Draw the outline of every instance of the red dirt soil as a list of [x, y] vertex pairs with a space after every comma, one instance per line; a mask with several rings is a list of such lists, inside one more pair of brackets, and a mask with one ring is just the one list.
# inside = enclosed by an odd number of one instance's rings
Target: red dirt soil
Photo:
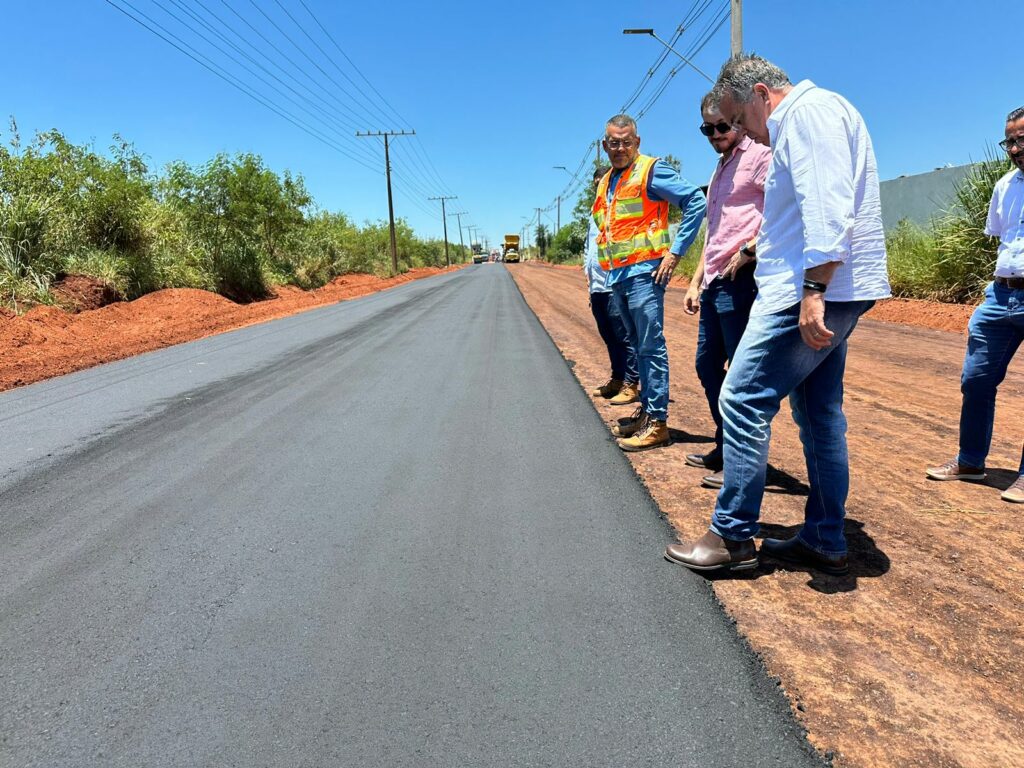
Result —
[[[845, 384], [851, 471], [847, 532], [851, 555], [851, 575], [831, 578], [808, 570], [784, 570], [767, 560], [748, 577], [711, 579], [712, 588], [743, 634], [781, 683], [815, 747], [844, 767], [983, 768], [1024, 765], [1024, 631], [1021, 620], [1024, 589], [1024, 507], [1000, 501], [999, 492], [1014, 480], [1020, 459], [1024, 402], [1024, 359], [1015, 360], [1000, 390], [988, 479], [982, 483], [936, 483], [925, 479], [924, 466], [941, 463], [955, 453], [960, 403], [959, 378], [965, 344], [963, 329], [972, 308], [888, 301], [863, 319], [851, 339]], [[702, 471], [684, 465], [684, 454], [705, 451], [714, 433], [707, 402], [694, 372], [697, 319], [682, 312], [683, 292], [673, 285], [666, 297], [666, 325], [671, 366], [670, 447], [627, 456], [665, 515], [683, 540], [693, 540], [707, 530], [716, 492], [699, 487]], [[526, 264], [510, 268], [523, 294], [587, 391], [608, 379], [608, 359], [588, 307], [585, 281], [580, 271]], [[773, 423], [769, 483], [762, 509], [762, 535], [788, 539], [802, 519], [807, 490], [805, 462], [796, 429], [785, 405]], [[609, 425], [632, 410], [597, 399], [594, 406]], [[883, 321], [879, 318], [921, 323], [925, 328]]]
[[130, 302], [116, 302], [97, 309], [88, 309], [111, 298], [100, 282], [79, 276], [68, 277], [54, 290], [59, 303], [73, 310], [86, 309], [75, 314], [56, 306], [38, 306], [17, 317], [8, 311], [0, 311], [0, 391], [145, 352], [277, 318], [319, 306], [361, 296], [446, 271], [439, 268], [419, 268], [389, 279], [361, 273], [339, 277], [321, 288], [308, 292], [292, 286], [279, 287], [274, 298], [242, 305], [210, 292], [192, 289], [168, 289], [152, 293]]

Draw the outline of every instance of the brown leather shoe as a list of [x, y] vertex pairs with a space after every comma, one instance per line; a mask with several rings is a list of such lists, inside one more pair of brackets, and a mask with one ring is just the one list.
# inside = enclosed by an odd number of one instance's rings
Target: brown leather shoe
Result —
[[812, 550], [796, 537], [786, 540], [773, 539], [767, 538], [762, 541], [760, 551], [763, 555], [782, 561], [812, 568], [831, 575], [845, 575], [848, 571], [848, 558], [846, 554], [840, 555], [825, 555]]
[[618, 444], [621, 449], [632, 452], [641, 451], [668, 445], [671, 441], [670, 435], [666, 422], [647, 418], [642, 429], [632, 436], [618, 440]]
[[638, 407], [631, 416], [624, 420], [620, 420], [618, 424], [613, 426], [611, 430], [613, 435], [620, 438], [632, 437], [633, 435], [642, 430], [646, 423], [647, 416], [642, 407]]
[[1020, 475], [1014, 483], [1005, 490], [1001, 495], [1001, 499], [1013, 503], [1024, 503], [1024, 475]]
[[718, 449], [714, 449], [706, 454], [689, 454], [685, 456], [685, 463], [690, 466], [706, 469], [712, 472], [716, 472], [721, 470], [723, 465], [723, 459], [722, 454]]
[[692, 544], [678, 544], [669, 546], [664, 555], [667, 560], [698, 571], [726, 570], [731, 571], [749, 570], [758, 567], [757, 549], [753, 539], [742, 541], [734, 541], [723, 538], [710, 529], [702, 537]]
[[704, 476], [701, 481], [701, 486], [708, 488], [719, 489], [723, 487], [724, 483], [724, 471], [721, 470], [710, 475]]
[[941, 466], [927, 468], [926, 473], [928, 477], [934, 480], [944, 481], [961, 480], [970, 480], [972, 481], [985, 479], [986, 475], [984, 468], [969, 467], [960, 465], [955, 457]]
[[610, 379], [604, 384], [591, 390], [591, 395], [595, 397], [601, 397], [607, 399], [611, 398], [619, 394], [623, 386], [622, 380]]
[[639, 401], [639, 391], [638, 384], [634, 382], [625, 382], [622, 386], [620, 391], [613, 397], [609, 401], [611, 405], [628, 405]]

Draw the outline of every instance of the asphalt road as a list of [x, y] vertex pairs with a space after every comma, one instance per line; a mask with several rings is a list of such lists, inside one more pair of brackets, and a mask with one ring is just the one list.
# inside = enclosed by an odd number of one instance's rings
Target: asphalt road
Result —
[[777, 689], [738, 638], [702, 579], [660, 559], [671, 533], [502, 265], [481, 265], [373, 295], [0, 394], [0, 766], [288, 766], [818, 766]]

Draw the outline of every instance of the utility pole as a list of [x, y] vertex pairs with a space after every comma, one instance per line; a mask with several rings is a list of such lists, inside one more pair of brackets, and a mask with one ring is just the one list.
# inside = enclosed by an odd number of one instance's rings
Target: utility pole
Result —
[[[542, 208], [535, 208], [537, 215], [537, 227], [536, 234], [538, 250], [538, 254], [540, 254], [540, 244], [539, 240], [541, 232], [540, 228], [541, 226], [541, 218]], [[543, 260], [541, 257], [537, 260]]]
[[393, 274], [398, 274], [398, 268], [396, 238], [391, 180], [391, 169], [389, 155], [389, 137], [411, 135], [415, 135], [415, 131], [392, 131], [356, 132], [356, 137], [379, 137], [383, 136], [384, 140], [389, 215], [390, 231], [390, 240]]
[[453, 214], [448, 214], [448, 215], [457, 217], [458, 224], [459, 228], [461, 253], [464, 258], [465, 256], [464, 244], [463, 237], [461, 219], [461, 215], [467, 215], [467, 212], [461, 211], [459, 212], [453, 212]]
[[446, 268], [450, 268], [450, 263], [446, 221], [445, 204], [446, 200], [453, 199], [457, 199], [457, 196], [439, 196], [427, 198], [430, 200], [441, 200], [445, 248]]
[[561, 227], [560, 226], [560, 211], [561, 195], [559, 195], [557, 199], [557, 207], [556, 230], [556, 234], [560, 231]]
[[742, 0], [731, 0], [731, 55], [735, 56], [742, 52]]

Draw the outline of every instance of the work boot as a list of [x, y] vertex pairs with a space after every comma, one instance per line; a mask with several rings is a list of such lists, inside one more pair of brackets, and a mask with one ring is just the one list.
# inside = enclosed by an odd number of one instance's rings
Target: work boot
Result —
[[595, 397], [599, 397], [607, 399], [612, 398], [619, 394], [623, 387], [623, 381], [612, 378], [604, 384], [591, 390], [591, 395]]
[[638, 383], [632, 382], [625, 382], [622, 386], [620, 391], [613, 397], [609, 401], [611, 405], [628, 405], [639, 401], [639, 392]]
[[634, 452], [660, 447], [670, 443], [669, 430], [665, 421], [648, 418], [642, 429], [636, 432], [633, 436], [618, 440], [619, 447], [624, 450]]
[[642, 406], [637, 408], [631, 416], [624, 420], [620, 420], [618, 424], [613, 426], [611, 431], [614, 436], [621, 438], [631, 437], [643, 428], [647, 418]]
[[689, 454], [685, 456], [685, 463], [690, 466], [706, 469], [714, 472], [721, 471], [723, 464], [723, 458], [722, 451], [716, 448], [706, 454]]
[[723, 487], [724, 483], [724, 470], [719, 470], [719, 471], [703, 477], [701, 483], [701, 485], [707, 488], [719, 489]]

